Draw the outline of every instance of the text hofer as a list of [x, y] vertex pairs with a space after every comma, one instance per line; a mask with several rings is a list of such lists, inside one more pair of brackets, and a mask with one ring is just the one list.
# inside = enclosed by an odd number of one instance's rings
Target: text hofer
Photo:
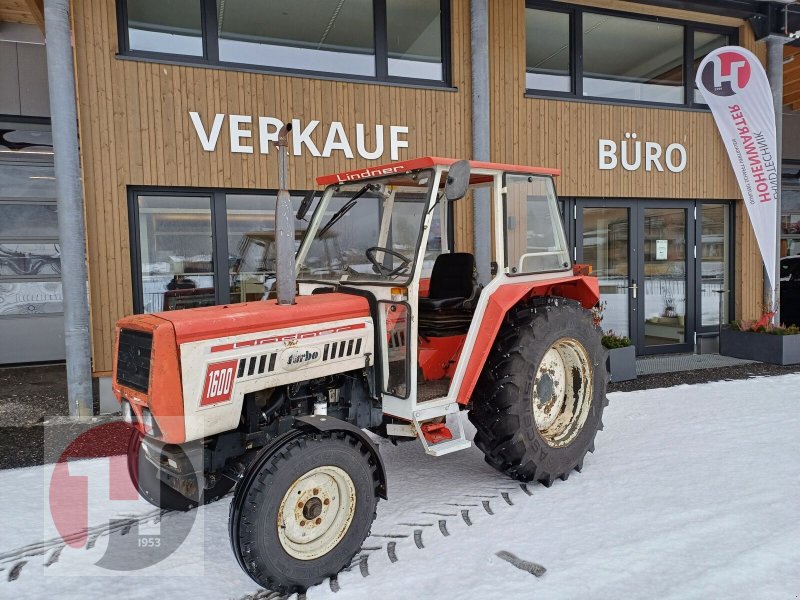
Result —
[[[382, 158], [388, 145], [391, 161], [399, 160], [399, 148], [408, 148], [408, 142], [405, 138], [409, 131], [409, 127], [392, 125], [386, 127], [382, 125], [372, 126], [369, 131], [371, 141], [367, 142], [367, 126], [361, 123], [355, 124], [355, 131], [347, 132], [341, 122], [334, 121], [327, 126], [314, 119], [304, 125], [299, 119], [292, 119], [292, 128], [290, 136], [293, 155], [299, 156], [307, 152], [315, 157], [330, 157], [334, 151], [340, 152], [348, 159], [354, 158], [354, 149], [363, 159], [372, 160]], [[227, 115], [231, 153], [253, 154], [257, 145], [260, 154], [268, 154], [271, 144], [277, 141], [279, 131], [284, 125], [283, 121], [274, 117], [264, 116], [252, 117], [248, 115]], [[215, 151], [226, 116], [220, 113], [216, 114], [211, 123], [206, 125], [198, 112], [188, 112], [203, 149], [208, 152]], [[388, 144], [386, 140], [388, 128]]]

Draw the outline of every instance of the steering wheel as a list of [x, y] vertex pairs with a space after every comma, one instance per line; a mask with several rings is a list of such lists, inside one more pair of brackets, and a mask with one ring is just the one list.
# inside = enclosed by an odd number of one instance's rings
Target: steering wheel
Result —
[[[411, 262], [411, 259], [396, 251], [387, 248], [374, 246], [367, 249], [366, 252], [366, 256], [381, 275], [388, 277], [400, 274], [404, 270], [406, 269]], [[378, 261], [375, 256], [375, 252], [382, 252], [398, 258], [403, 263], [395, 269], [390, 269]]]

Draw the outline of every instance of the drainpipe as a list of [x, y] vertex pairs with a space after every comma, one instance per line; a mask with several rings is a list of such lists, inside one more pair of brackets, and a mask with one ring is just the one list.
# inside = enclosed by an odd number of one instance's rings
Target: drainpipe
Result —
[[772, 321], [776, 325], [780, 325], [780, 250], [781, 228], [781, 195], [782, 151], [783, 83], [783, 47], [789, 39], [783, 36], [773, 34], [766, 37], [767, 49], [767, 73], [773, 98], [776, 129], [776, 162], [778, 169], [778, 185], [776, 197], [777, 230], [776, 241], [776, 263], [774, 267], [774, 288], [769, 291], [766, 276], [765, 279], [765, 298], [776, 311]]
[[53, 141], [63, 298], [69, 414], [73, 417], [87, 417], [93, 415], [93, 403], [91, 373], [91, 356], [83, 196], [80, 166], [73, 56], [70, 27], [69, 0], [44, 0], [47, 67]]
[[[471, 24], [471, 71], [472, 93], [472, 159], [478, 161], [487, 161], [491, 160], [490, 139], [489, 61], [488, 20], [488, 0], [470, 0]], [[492, 260], [491, 243], [491, 197], [489, 188], [473, 189], [473, 219], [474, 247], [479, 283], [485, 285], [491, 280], [490, 265]]]
[[296, 278], [295, 273], [295, 232], [290, 195], [288, 189], [288, 134], [292, 128], [291, 121], [283, 126], [279, 132], [276, 144], [278, 152], [278, 190], [275, 213], [276, 257], [276, 276], [277, 300], [279, 305], [291, 305], [295, 303]]

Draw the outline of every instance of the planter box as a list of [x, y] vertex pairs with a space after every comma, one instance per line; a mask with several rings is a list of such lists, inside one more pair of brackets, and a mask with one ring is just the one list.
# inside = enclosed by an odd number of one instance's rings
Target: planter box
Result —
[[609, 374], [609, 381], [614, 383], [636, 379], [637, 375], [636, 368], [636, 353], [635, 346], [632, 345], [627, 347], [608, 350], [607, 367]]
[[775, 335], [762, 333], [744, 332], [728, 329], [722, 329], [720, 336], [720, 354], [728, 356], [780, 365], [787, 365], [800, 364], [800, 335]]

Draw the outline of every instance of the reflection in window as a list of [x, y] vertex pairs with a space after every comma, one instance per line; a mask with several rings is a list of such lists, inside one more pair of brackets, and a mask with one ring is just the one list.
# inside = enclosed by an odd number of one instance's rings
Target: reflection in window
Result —
[[583, 13], [583, 92], [585, 96], [681, 104], [684, 100], [683, 73], [683, 44], [684, 28], [679, 25], [590, 13]]
[[139, 50], [172, 54], [203, 56], [203, 51], [200, 0], [127, 0], [128, 42], [130, 50]]
[[701, 204], [700, 214], [702, 223], [701, 236], [700, 268], [701, 284], [701, 312], [702, 318], [701, 325], [717, 327], [720, 323], [720, 315], [722, 315], [722, 322], [726, 321], [725, 316], [728, 312], [728, 303], [730, 294], [728, 257], [729, 253], [729, 207], [725, 205]]
[[332, 2], [328, 0], [271, 0], [267, 2], [253, 2], [249, 0], [218, 0], [217, 8], [219, 43], [219, 57], [221, 61], [297, 69], [371, 76], [375, 75], [374, 36], [372, 0], [349, 0], [345, 2]]
[[[230, 301], [233, 303], [260, 300], [272, 290], [275, 281], [276, 269], [276, 248], [274, 222], [276, 194], [226, 194]], [[295, 221], [295, 231], [296, 247], [298, 246], [306, 224], [301, 221]], [[292, 195], [293, 213], [297, 210], [303, 197], [302, 195]]]
[[[697, 69], [704, 58], [713, 51], [730, 44], [730, 37], [725, 34], [699, 31], [695, 31], [694, 36], [693, 47], [692, 82], [694, 81], [697, 71]], [[694, 103], [705, 104], [701, 93], [693, 83], [694, 88]]]
[[442, 55], [441, 3], [433, 0], [386, 0], [388, 42], [388, 72], [390, 76], [437, 80], [443, 80]]
[[138, 199], [141, 267], [142, 271], [143, 309], [146, 313], [211, 305], [215, 303], [212, 251], [212, 238], [210, 198], [197, 196], [150, 196], [140, 195]]
[[570, 14], [536, 9], [526, 9], [526, 89], [566, 92], [571, 92], [570, 45]]
[[800, 255], [800, 184], [796, 183], [787, 183], [784, 176], [784, 182], [782, 186], [781, 223], [781, 257], [789, 256]]

